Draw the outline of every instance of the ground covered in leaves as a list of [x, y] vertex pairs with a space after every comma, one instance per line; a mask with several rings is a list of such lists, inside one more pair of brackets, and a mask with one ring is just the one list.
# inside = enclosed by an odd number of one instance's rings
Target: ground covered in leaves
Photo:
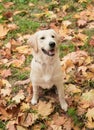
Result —
[[[40, 1], [36, 0], [0, 0], [0, 130], [94, 130], [94, 5], [94, 0], [44, 0]], [[36, 31], [42, 29], [48, 29], [50, 28], [54, 29], [60, 36], [61, 42], [60, 48], [59, 46], [60, 53], [62, 72], [64, 73], [65, 91], [65, 97], [68, 103], [69, 108], [66, 114], [60, 107], [57, 94], [54, 88], [50, 90], [40, 90], [40, 99], [38, 105], [32, 106], [30, 102], [32, 95], [32, 85], [29, 78], [30, 68], [30, 63], [32, 59], [32, 50], [27, 43], [27, 39]]]

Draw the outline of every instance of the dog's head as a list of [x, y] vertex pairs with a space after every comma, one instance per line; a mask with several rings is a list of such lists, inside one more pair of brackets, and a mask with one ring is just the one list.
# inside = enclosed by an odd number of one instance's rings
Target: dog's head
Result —
[[36, 53], [39, 52], [41, 52], [45, 54], [46, 55], [50, 56], [54, 56], [57, 49], [57, 44], [59, 41], [59, 40], [58, 36], [54, 30], [50, 29], [48, 30], [44, 30], [36, 32], [34, 35], [32, 35], [28, 41], [32, 46], [32, 47]]

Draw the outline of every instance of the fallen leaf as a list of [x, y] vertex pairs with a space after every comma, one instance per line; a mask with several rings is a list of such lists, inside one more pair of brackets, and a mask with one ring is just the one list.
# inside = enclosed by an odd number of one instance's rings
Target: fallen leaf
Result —
[[20, 110], [23, 112], [29, 109], [30, 109], [30, 104], [28, 103], [24, 103], [24, 101], [21, 105]]
[[16, 102], [18, 105], [21, 101], [22, 100], [25, 98], [23, 90], [20, 90], [18, 94], [11, 99]]
[[46, 102], [39, 101], [38, 106], [38, 114], [39, 114], [44, 118], [45, 118], [53, 112], [54, 107], [53, 107], [51, 102], [46, 103]]
[[7, 88], [11, 87], [11, 85], [8, 80], [2, 79], [3, 86], [7, 87]]
[[52, 125], [51, 126], [52, 130], [62, 130], [62, 126]]
[[94, 64], [92, 64], [88, 66], [88, 69], [92, 72], [94, 73]]
[[9, 23], [11, 24], [7, 24], [7, 28], [11, 31], [19, 29], [18, 28], [18, 26], [14, 23]]
[[89, 90], [91, 91], [88, 91], [82, 94], [82, 96], [80, 98], [80, 102], [79, 102], [81, 107], [83, 108], [87, 108], [93, 105], [94, 105], [94, 100], [93, 102], [94, 96], [94, 90]]
[[53, 125], [55, 125], [60, 126], [65, 124], [63, 123], [65, 123], [67, 119], [64, 115], [60, 116], [59, 115], [57, 112], [53, 117], [53, 121], [52, 119]]
[[17, 130], [26, 130], [28, 129], [18, 125], [16, 126]]
[[4, 25], [0, 24], [0, 39], [6, 38], [5, 37], [7, 34], [9, 30], [9, 28], [8, 30], [5, 26], [4, 28]]
[[78, 2], [80, 3], [87, 2], [87, 0], [79, 0]]
[[81, 93], [82, 92], [80, 88], [79, 90], [79, 87], [73, 84], [68, 84], [66, 87], [66, 88], [68, 92], [68, 93], [72, 94]]
[[17, 120], [18, 123], [22, 125], [21, 126], [29, 127], [30, 126], [38, 119], [38, 115], [34, 113], [27, 113], [29, 114], [23, 113], [19, 113]]
[[11, 70], [9, 69], [4, 69], [1, 74], [2, 77], [5, 78], [11, 76]]
[[90, 110], [89, 108], [86, 114], [87, 119], [86, 126], [91, 129], [93, 129], [94, 127], [94, 108], [91, 108]]
[[14, 86], [20, 85], [24, 85], [29, 83], [30, 82], [30, 78], [25, 80], [20, 81], [16, 81], [14, 84]]
[[6, 112], [8, 111], [4, 110], [6, 109], [0, 106], [0, 116], [1, 114], [0, 119], [3, 120], [7, 120], [11, 118], [11, 115], [8, 113]]
[[15, 15], [23, 13], [27, 13], [27, 11], [25, 10], [17, 10], [12, 14]]
[[4, 97], [7, 96], [9, 96], [11, 92], [12, 91], [10, 87], [6, 87], [8, 88], [1, 89], [1, 95], [2, 93]]
[[90, 41], [89, 44], [89, 45], [94, 46], [94, 36], [93, 36]]
[[18, 51], [18, 53], [25, 54], [31, 54], [31, 48], [29, 46], [25, 45], [23, 46], [18, 47], [17, 46], [16, 51]]
[[71, 59], [74, 65], [79, 65], [80, 66], [85, 63], [85, 62], [88, 57], [88, 56], [87, 52], [83, 51], [78, 51], [70, 53], [63, 58], [62, 61], [65, 60], [63, 61], [67, 62], [65, 61], [69, 59], [70, 61]]
[[10, 130], [16, 130], [15, 124], [17, 123], [13, 120], [14, 121], [9, 121], [6, 126], [7, 129]]
[[12, 2], [6, 2], [2, 5], [6, 8], [9, 8], [13, 5], [15, 4]]
[[13, 12], [9, 11], [5, 12], [4, 12], [3, 16], [8, 19], [12, 18], [13, 14]]
[[77, 22], [78, 27], [82, 27], [81, 28], [86, 26], [87, 25], [87, 21], [82, 19], [79, 19]]
[[16, 58], [6, 64], [7, 68], [8, 67], [11, 65], [15, 66], [13, 67], [21, 68], [25, 61], [25, 57], [26, 56], [23, 55], [19, 56], [16, 60]]

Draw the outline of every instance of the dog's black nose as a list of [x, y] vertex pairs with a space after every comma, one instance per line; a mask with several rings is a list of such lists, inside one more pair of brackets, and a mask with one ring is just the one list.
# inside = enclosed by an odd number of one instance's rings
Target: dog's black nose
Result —
[[52, 49], [53, 48], [55, 47], [55, 42], [50, 42], [49, 45]]

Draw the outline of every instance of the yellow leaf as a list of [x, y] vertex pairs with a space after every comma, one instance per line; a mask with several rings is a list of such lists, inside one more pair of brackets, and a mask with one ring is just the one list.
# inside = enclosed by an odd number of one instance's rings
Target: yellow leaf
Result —
[[20, 110], [24, 112], [25, 111], [29, 109], [30, 109], [30, 107], [29, 103], [24, 103], [24, 101], [21, 105]]
[[69, 7], [68, 3], [67, 5], [66, 3], [63, 7], [62, 5], [63, 12], [65, 12]]

